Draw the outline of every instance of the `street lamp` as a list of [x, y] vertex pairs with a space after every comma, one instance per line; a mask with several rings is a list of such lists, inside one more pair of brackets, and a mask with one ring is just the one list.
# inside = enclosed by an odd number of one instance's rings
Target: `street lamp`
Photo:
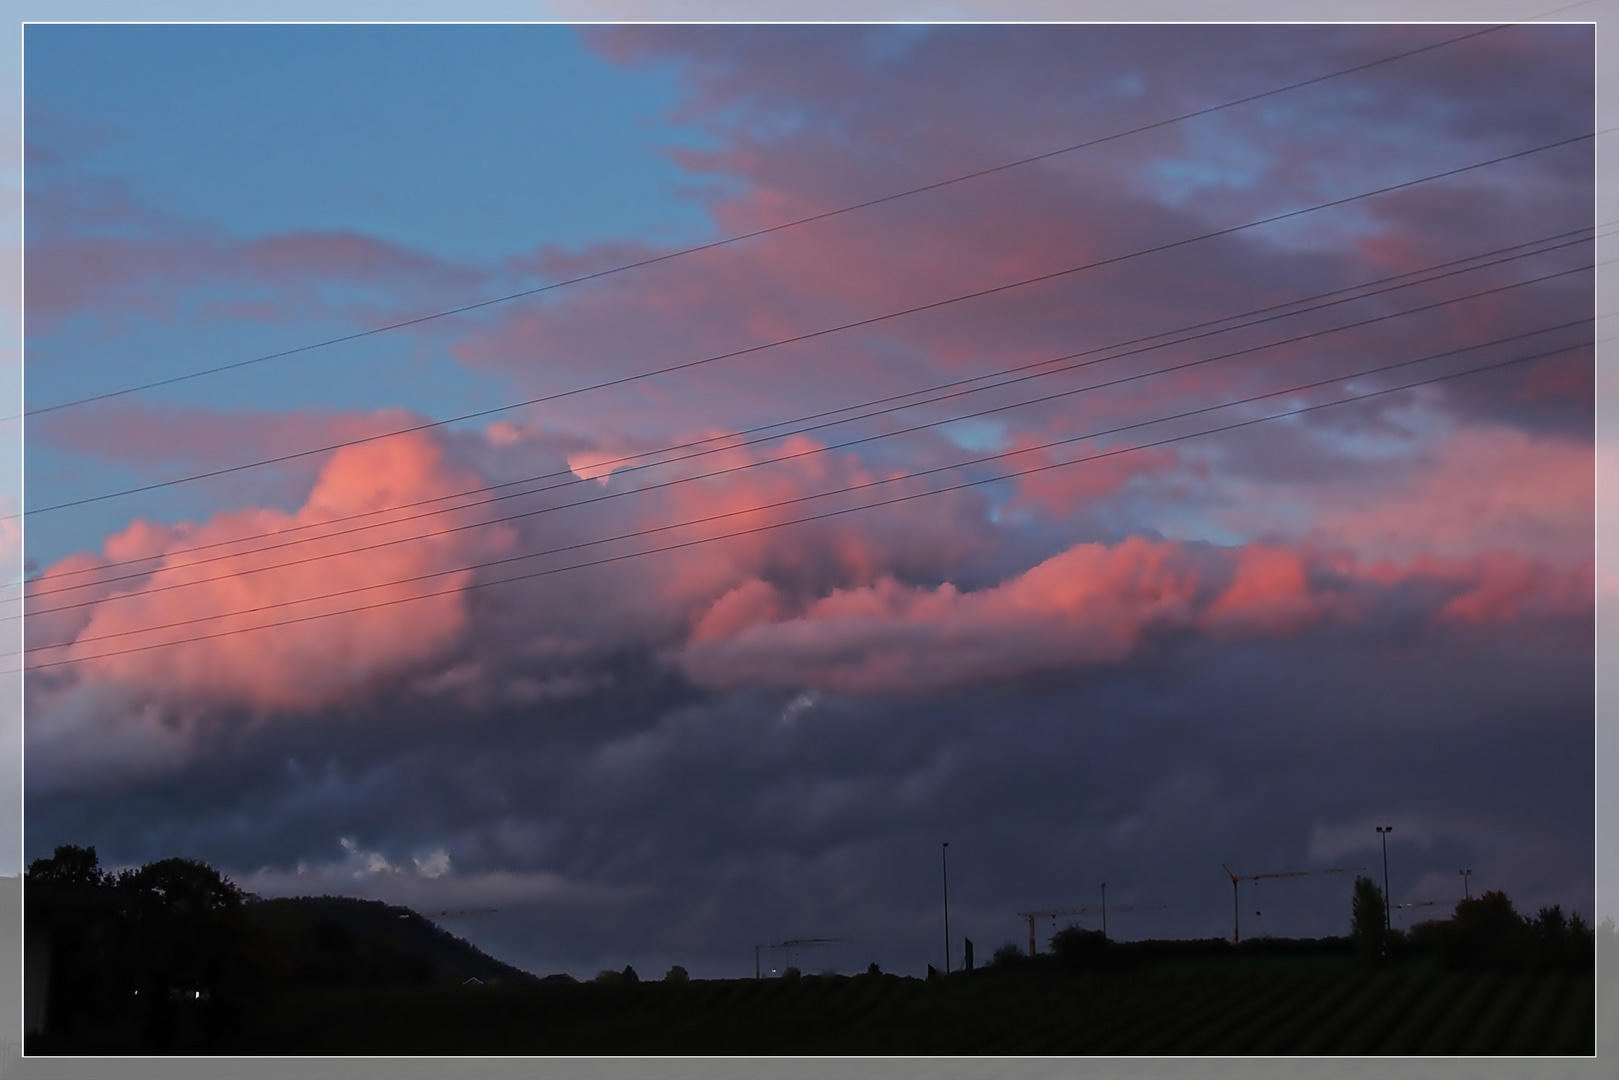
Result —
[[941, 862], [943, 878], [944, 913], [944, 930], [946, 950], [945, 957], [945, 974], [950, 974], [950, 940], [948, 926], [948, 880], [947, 857], [948, 842], [943, 842], [941, 849]]
[[1461, 869], [1459, 872], [1464, 881], [1464, 899], [1470, 900], [1470, 881], [1471, 869]]
[[1104, 881], [1101, 885], [1101, 926], [1105, 941], [1107, 936], [1106, 919], [1106, 884]]
[[1387, 834], [1393, 831], [1393, 826], [1383, 827], [1375, 827], [1382, 841], [1384, 873], [1385, 919], [1385, 934], [1386, 936], [1391, 924], [1390, 915], [1390, 895], [1389, 891], [1387, 853], [1386, 840]]

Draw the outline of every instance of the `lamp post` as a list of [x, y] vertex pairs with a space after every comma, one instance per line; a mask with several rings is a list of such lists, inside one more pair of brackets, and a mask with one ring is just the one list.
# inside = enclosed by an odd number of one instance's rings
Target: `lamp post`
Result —
[[1385, 915], [1385, 934], [1386, 936], [1391, 925], [1390, 916], [1390, 897], [1388, 879], [1388, 869], [1386, 839], [1388, 833], [1394, 831], [1392, 826], [1384, 827], [1375, 827], [1382, 841], [1382, 845], [1384, 876]]
[[1470, 900], [1470, 881], [1471, 869], [1461, 869], [1459, 872], [1464, 881], [1464, 900]]
[[1104, 881], [1101, 885], [1101, 926], [1105, 941], [1107, 936], [1106, 917], [1106, 884]]
[[945, 974], [950, 974], [950, 942], [948, 926], [948, 879], [947, 856], [948, 842], [942, 842], [941, 853], [941, 862], [943, 881], [944, 915], [944, 930], [946, 950], [945, 957]]

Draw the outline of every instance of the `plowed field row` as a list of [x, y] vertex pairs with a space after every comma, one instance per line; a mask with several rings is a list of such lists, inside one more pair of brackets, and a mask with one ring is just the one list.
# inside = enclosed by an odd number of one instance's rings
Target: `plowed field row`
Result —
[[574, 1054], [1239, 1055], [1588, 1054], [1594, 1051], [1593, 976], [1565, 973], [1445, 973], [1430, 969], [1386, 970], [1301, 965], [1260, 970], [1144, 970], [1071, 976], [1044, 973], [983, 971], [933, 982], [891, 976], [665, 984], [312, 991], [289, 997], [256, 1025], [243, 1049], [249, 1053], [446, 1054]]

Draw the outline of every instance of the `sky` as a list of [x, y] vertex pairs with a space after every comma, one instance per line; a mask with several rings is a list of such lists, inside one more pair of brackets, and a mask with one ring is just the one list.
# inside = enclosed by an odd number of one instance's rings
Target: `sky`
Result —
[[[259, 895], [344, 893], [435, 910], [499, 909], [443, 922], [499, 957], [534, 971], [750, 974], [754, 945], [808, 937], [839, 939], [796, 964], [845, 970], [942, 967], [946, 854], [952, 959], [1028, 938], [1025, 910], [1107, 904], [1116, 937], [1229, 936], [1233, 873], [1325, 872], [1240, 886], [1243, 935], [1344, 933], [1355, 867], [1381, 879], [1383, 824], [1398, 926], [1483, 889], [1594, 914], [1593, 34], [1584, 26], [847, 27], [33, 26], [26, 31], [26, 859], [89, 843], [113, 866], [181, 854], [207, 860]], [[330, 345], [322, 343], [521, 292], [524, 296]]]

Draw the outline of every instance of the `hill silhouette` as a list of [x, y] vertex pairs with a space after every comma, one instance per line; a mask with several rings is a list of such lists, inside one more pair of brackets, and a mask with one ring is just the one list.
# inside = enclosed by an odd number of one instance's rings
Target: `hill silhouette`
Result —
[[258, 899], [243, 906], [248, 919], [265, 934], [277, 954], [285, 959], [292, 982], [305, 984], [462, 983], [475, 978], [484, 983], [530, 984], [539, 982], [534, 975], [492, 957], [412, 909], [379, 901], [333, 896]]

